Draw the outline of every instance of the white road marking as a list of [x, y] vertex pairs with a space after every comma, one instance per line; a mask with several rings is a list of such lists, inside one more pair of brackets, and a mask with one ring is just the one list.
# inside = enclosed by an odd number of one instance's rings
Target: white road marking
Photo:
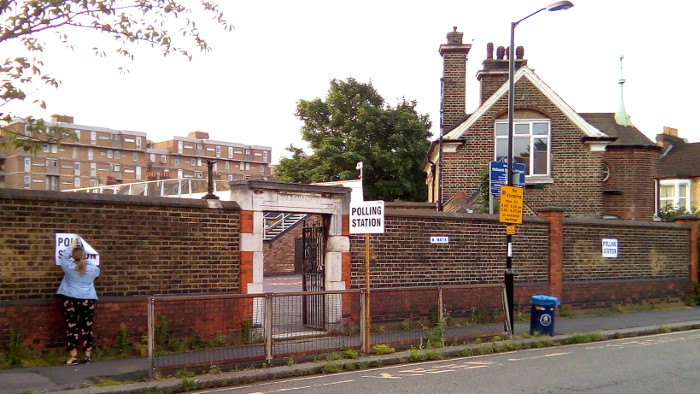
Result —
[[573, 352], [563, 352], [561, 353], [554, 353], [537, 356], [522, 358], [511, 358], [507, 360], [509, 361], [519, 361], [537, 359], [551, 357], [561, 356], [570, 354]]

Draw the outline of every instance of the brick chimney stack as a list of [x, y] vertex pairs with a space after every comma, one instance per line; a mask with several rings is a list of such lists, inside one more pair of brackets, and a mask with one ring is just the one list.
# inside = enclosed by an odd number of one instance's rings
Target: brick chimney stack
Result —
[[[487, 56], [483, 63], [483, 69], [477, 73], [477, 80], [481, 82], [480, 97], [480, 104], [487, 100], [504, 84], [508, 82], [508, 69], [509, 49], [499, 45], [496, 51], [496, 59], [493, 58], [493, 43], [487, 43]], [[522, 66], [527, 64], [527, 60], [524, 57], [524, 49], [521, 45], [516, 48], [515, 69], [517, 70]]]
[[464, 118], [466, 105], [466, 67], [468, 55], [472, 45], [462, 43], [463, 33], [457, 31], [456, 25], [451, 32], [447, 33], [447, 43], [440, 45], [439, 52], [443, 59], [443, 72], [441, 97], [442, 101], [442, 109], [441, 130], [445, 131], [456, 123]]

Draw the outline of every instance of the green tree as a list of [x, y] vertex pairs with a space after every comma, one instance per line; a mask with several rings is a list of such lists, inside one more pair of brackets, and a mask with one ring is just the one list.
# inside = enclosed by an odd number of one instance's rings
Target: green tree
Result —
[[[0, 109], [12, 101], [27, 99], [31, 90], [44, 85], [59, 87], [60, 81], [45, 70], [43, 60], [40, 56], [46, 46], [43, 39], [48, 32], [56, 33], [60, 41], [68, 48], [73, 49], [69, 34], [82, 34], [87, 31], [93, 31], [113, 39], [116, 45], [113, 51], [129, 60], [133, 60], [132, 50], [136, 44], [145, 44], [161, 50], [164, 55], [179, 54], [191, 59], [191, 47], [207, 52], [211, 49], [200, 33], [193, 10], [177, 0], [0, 0], [0, 18], [3, 24], [0, 33], [0, 45], [18, 41], [25, 51], [19, 56], [8, 57], [0, 66]], [[4, 140], [0, 140], [0, 147], [20, 147], [28, 151], [36, 150], [38, 144], [44, 142], [58, 142], [72, 133], [56, 128], [46, 130], [42, 122], [27, 118], [27, 124], [45, 132], [39, 136], [33, 134], [29, 136], [18, 135], [16, 130], [3, 127]], [[200, 0], [201, 12], [212, 17], [215, 22], [227, 30], [232, 30], [215, 2]], [[13, 114], [6, 112], [0, 112], [0, 119], [11, 121]], [[105, 57], [106, 51], [99, 47], [94, 47], [95, 54]], [[42, 108], [46, 108], [45, 102], [38, 98], [33, 101]], [[35, 56], [21, 56], [31, 53]]]
[[415, 109], [416, 103], [404, 99], [394, 107], [385, 104], [383, 99], [370, 83], [366, 84], [349, 77], [348, 81], [332, 80], [326, 99], [300, 100], [297, 105], [296, 116], [304, 122], [301, 131], [303, 140], [308, 142], [314, 154], [307, 155], [302, 149], [292, 146], [286, 149], [293, 154], [290, 158], [283, 158], [275, 169], [275, 177], [285, 182], [308, 183], [333, 180], [357, 179], [356, 166], [358, 162], [363, 161], [364, 197], [369, 200], [380, 199], [389, 201], [399, 199], [413, 201], [425, 200], [426, 187], [421, 165], [428, 150], [431, 124], [428, 115], [418, 114]]

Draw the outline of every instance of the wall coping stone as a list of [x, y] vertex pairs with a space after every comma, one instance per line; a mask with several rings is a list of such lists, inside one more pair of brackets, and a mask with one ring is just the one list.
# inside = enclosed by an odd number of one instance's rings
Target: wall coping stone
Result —
[[[408, 209], [392, 208], [386, 207], [386, 216], [399, 217], [418, 217], [440, 219], [448, 220], [453, 219], [468, 219], [472, 221], [479, 221], [500, 223], [499, 220], [499, 215], [453, 212], [435, 211], [431, 211], [416, 209]], [[550, 223], [547, 219], [536, 216], [528, 215], [523, 215], [523, 223], [543, 224]]]
[[[12, 199], [42, 201], [62, 201], [78, 203], [97, 203], [120, 204], [154, 206], [192, 208], [210, 209], [207, 201], [203, 199], [195, 199], [122, 195], [91, 193], [65, 192], [32, 190], [0, 188], [0, 199]], [[236, 202], [230, 201], [221, 201], [221, 209], [226, 210], [240, 210], [239, 206]]]
[[678, 230], [684, 229], [689, 230], [685, 225], [677, 223], [665, 222], [634, 220], [607, 219], [593, 218], [582, 218], [564, 217], [563, 220], [565, 230], [567, 226], [574, 225], [602, 226], [607, 227], [625, 227], [648, 228], [655, 228], [680, 229]]
[[632, 278], [626, 279], [622, 278], [616, 279], [608, 279], [586, 280], [567, 280], [563, 281], [564, 286], [563, 289], [566, 290], [566, 285], [588, 285], [609, 284], [613, 283], [618, 284], [625, 283], [648, 282], [670, 282], [668, 281], [685, 283], [690, 281], [689, 277], [669, 277], [647, 278]]
[[700, 216], [692, 214], [687, 214], [685, 215], [679, 215], [674, 218], [677, 221], [700, 221]]
[[537, 213], [556, 212], [565, 212], [565, 209], [560, 207], [550, 206], [547, 206], [543, 207], [535, 209], [535, 210]]

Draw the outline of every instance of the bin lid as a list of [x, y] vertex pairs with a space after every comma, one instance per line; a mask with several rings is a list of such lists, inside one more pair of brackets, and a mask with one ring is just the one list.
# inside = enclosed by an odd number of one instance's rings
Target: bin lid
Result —
[[555, 306], [559, 305], [559, 299], [556, 297], [544, 295], [535, 295], [531, 297], [531, 300], [533, 305], [544, 306]]

